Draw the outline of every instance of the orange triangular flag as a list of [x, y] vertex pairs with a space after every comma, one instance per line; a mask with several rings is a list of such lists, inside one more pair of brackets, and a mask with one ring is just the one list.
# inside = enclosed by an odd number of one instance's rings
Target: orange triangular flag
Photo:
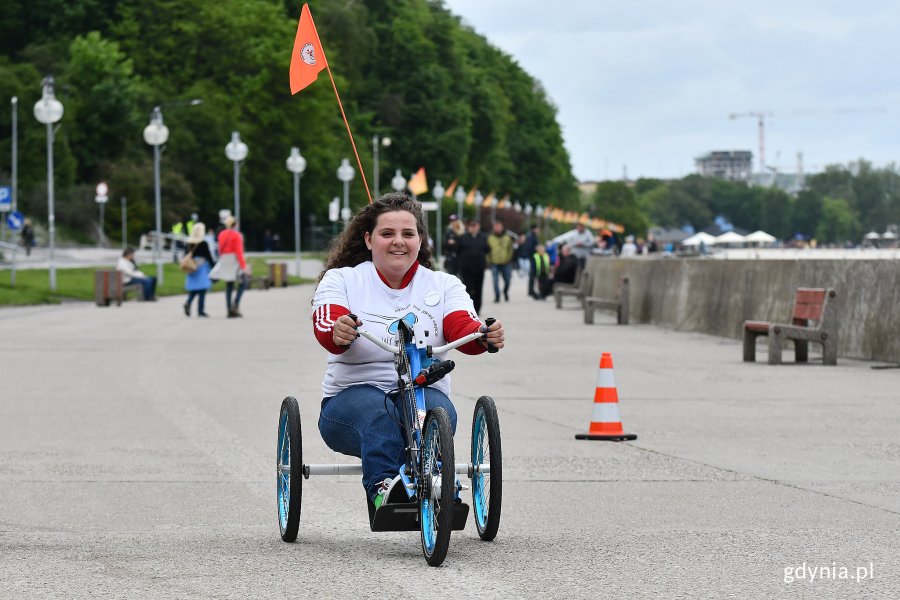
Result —
[[510, 204], [510, 200], [509, 199], [510, 197], [508, 193], [507, 193], [499, 203], [497, 208], [505, 209], [503, 208], [508, 208]]
[[457, 179], [456, 177], [447, 189], [445, 193], [445, 198], [452, 198], [456, 188], [458, 184], [458, 178]]
[[424, 166], [419, 169], [409, 180], [408, 187], [411, 192], [416, 195], [421, 195], [427, 193], [428, 188]]
[[327, 60], [316, 30], [308, 5], [303, 4], [290, 62], [290, 86], [292, 95], [300, 91], [315, 81], [319, 73], [327, 67]]
[[488, 194], [488, 196], [483, 200], [482, 207], [485, 208], [489, 208], [495, 201], [495, 192], [493, 191]]
[[470, 190], [465, 199], [465, 205], [470, 206], [474, 206], [474, 200], [477, 190], [477, 186], [473, 186]]

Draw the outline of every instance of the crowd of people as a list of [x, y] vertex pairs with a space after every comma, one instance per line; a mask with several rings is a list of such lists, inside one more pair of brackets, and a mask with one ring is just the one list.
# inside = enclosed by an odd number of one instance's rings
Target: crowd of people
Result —
[[527, 281], [527, 296], [541, 301], [552, 295], [555, 284], [573, 284], [580, 269], [584, 267], [587, 257], [595, 247], [605, 248], [606, 241], [597, 238], [580, 223], [575, 229], [545, 243], [540, 242], [538, 225], [531, 226], [528, 232], [520, 234], [507, 230], [502, 220], [493, 223], [490, 234], [482, 233], [479, 221], [472, 219], [464, 226], [455, 214], [450, 216], [450, 223], [444, 237], [445, 271], [456, 276], [461, 280], [473, 302], [476, 312], [480, 313], [485, 274], [488, 269], [492, 277], [494, 303], [507, 302], [514, 272]]
[[[479, 220], [471, 219], [464, 224], [456, 214], [451, 214], [444, 236], [444, 271], [458, 278], [472, 302], [475, 314], [481, 314], [486, 272], [490, 272], [494, 303], [509, 302], [514, 275], [527, 282], [525, 286], [528, 297], [544, 301], [558, 284], [573, 285], [591, 252], [610, 253], [632, 256], [654, 250], [652, 241], [646, 244], [627, 235], [623, 244], [611, 231], [603, 230], [596, 236], [580, 222], [574, 229], [542, 242], [538, 225], [531, 225], [527, 232], [518, 233], [507, 229], [503, 221], [495, 221], [488, 233], [482, 231]], [[190, 268], [182, 260], [182, 269], [186, 273], [184, 287], [187, 297], [182, 310], [190, 318], [196, 298], [198, 317], [208, 317], [205, 300], [207, 292], [219, 281], [224, 281], [227, 318], [241, 318], [240, 303], [249, 278], [249, 270], [244, 254], [244, 241], [231, 214], [222, 217], [216, 232], [210, 232], [193, 214], [182, 230], [188, 232], [189, 237], [183, 248]], [[125, 251], [117, 267], [122, 272], [125, 283], [139, 281], [143, 287], [145, 299], [155, 298], [156, 279], [138, 270], [134, 260], [134, 250], [130, 248]], [[265, 249], [271, 251], [275, 235], [267, 230]]]
[[[206, 293], [219, 281], [225, 282], [226, 318], [239, 318], [243, 316], [240, 310], [240, 301], [249, 281], [250, 271], [244, 255], [244, 237], [237, 229], [236, 219], [229, 215], [222, 219], [216, 233], [208, 232], [204, 223], [195, 220], [197, 215], [193, 215], [186, 227], [178, 231], [188, 231], [188, 238], [183, 250], [184, 254], [179, 263], [185, 275], [184, 288], [187, 294], [183, 309], [185, 316], [191, 317], [194, 300], [197, 299], [197, 316], [203, 318], [209, 317], [205, 307]], [[157, 278], [140, 271], [135, 260], [135, 248], [127, 247], [117, 262], [116, 270], [122, 273], [123, 286], [138, 282], [141, 286], [143, 300], [156, 301]]]

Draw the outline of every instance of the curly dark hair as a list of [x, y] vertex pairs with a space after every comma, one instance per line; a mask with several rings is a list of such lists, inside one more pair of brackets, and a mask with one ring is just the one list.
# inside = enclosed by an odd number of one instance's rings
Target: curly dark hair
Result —
[[418, 264], [432, 269], [431, 254], [428, 241], [428, 234], [420, 201], [412, 199], [407, 193], [393, 192], [381, 196], [372, 203], [358, 210], [342, 233], [334, 239], [318, 279], [320, 281], [328, 269], [355, 266], [372, 259], [372, 253], [365, 243], [365, 233], [373, 234], [379, 216], [384, 213], [398, 211], [407, 211], [415, 217], [417, 231], [422, 241], [417, 258]]

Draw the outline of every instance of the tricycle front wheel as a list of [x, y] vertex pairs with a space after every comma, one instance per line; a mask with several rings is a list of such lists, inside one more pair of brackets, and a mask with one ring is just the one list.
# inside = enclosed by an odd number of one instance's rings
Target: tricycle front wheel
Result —
[[429, 565], [434, 566], [442, 565], [447, 553], [452, 529], [456, 486], [453, 439], [450, 417], [442, 407], [429, 411], [424, 424], [421, 457], [421, 471], [419, 501], [421, 542], [423, 553]]

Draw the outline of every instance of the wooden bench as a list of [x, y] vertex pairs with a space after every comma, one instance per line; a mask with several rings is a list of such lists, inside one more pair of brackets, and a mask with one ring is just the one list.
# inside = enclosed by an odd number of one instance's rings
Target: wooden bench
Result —
[[574, 296], [584, 307], [584, 299], [591, 291], [591, 285], [592, 285], [590, 272], [583, 268], [576, 276], [575, 284], [571, 285], [563, 285], [557, 284], [553, 286], [553, 292], [557, 309], [561, 309], [564, 296]]
[[595, 310], [599, 308], [616, 310], [617, 316], [617, 324], [629, 324], [629, 279], [623, 276], [620, 280], [616, 290], [616, 297], [613, 299], [608, 299], [591, 296], [585, 297], [584, 302], [584, 324], [593, 324]]
[[796, 295], [790, 323], [774, 323], [762, 321], [745, 321], [743, 327], [743, 359], [746, 363], [755, 361], [756, 345], [756, 337], [763, 335], [768, 335], [768, 364], [781, 364], [783, 342], [789, 339], [794, 341], [796, 363], [808, 362], [808, 343], [813, 342], [823, 345], [823, 364], [828, 365], [837, 365], [837, 335], [835, 311], [831, 305], [836, 295], [835, 290], [822, 288], [798, 288]]
[[130, 292], [135, 292], [138, 299], [143, 301], [143, 285], [138, 282], [131, 282], [127, 285], [123, 284], [123, 275], [120, 271], [114, 270], [99, 270], [95, 272], [95, 303], [99, 306], [109, 306], [111, 301], [115, 300], [117, 306], [120, 306]]

